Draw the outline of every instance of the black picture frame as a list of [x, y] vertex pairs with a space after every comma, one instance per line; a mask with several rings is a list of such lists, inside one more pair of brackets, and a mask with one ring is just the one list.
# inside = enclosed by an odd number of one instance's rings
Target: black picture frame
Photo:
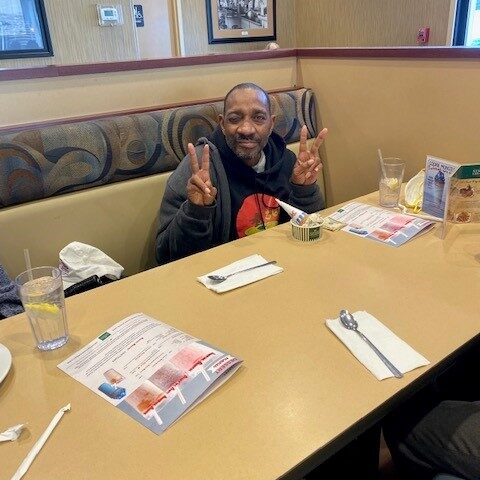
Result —
[[271, 41], [276, 40], [276, 0], [206, 0], [206, 5], [208, 36], [208, 43], [212, 44], [231, 43], [238, 42]]
[[11, 59], [28, 58], [54, 56], [52, 45], [47, 19], [44, 0], [32, 0], [36, 16], [39, 25], [41, 40], [42, 38], [42, 47], [36, 48], [31, 48], [0, 50], [0, 60], [5, 59]]

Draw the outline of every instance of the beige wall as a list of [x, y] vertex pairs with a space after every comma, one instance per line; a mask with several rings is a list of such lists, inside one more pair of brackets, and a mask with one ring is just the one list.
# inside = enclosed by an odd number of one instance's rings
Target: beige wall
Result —
[[[135, 28], [131, 12], [134, 0], [117, 0], [113, 3], [122, 5], [125, 25], [117, 27], [98, 27], [96, 8], [97, 0], [45, 0], [55, 57], [32, 59], [0, 60], [0, 67], [4, 68], [131, 60], [141, 58], [152, 58], [167, 57], [177, 52], [177, 33], [172, 16], [175, 4], [182, 20], [178, 26], [183, 38], [183, 54], [191, 55], [220, 52], [246, 51], [264, 49], [266, 42], [254, 42], [208, 45], [205, 0], [139, 0], [145, 11], [145, 28]], [[456, 0], [277, 0], [277, 42], [285, 48], [312, 46], [372, 46], [415, 45], [415, 36], [419, 27], [426, 25], [431, 27], [431, 45], [444, 45], [448, 44], [451, 7]]]
[[132, 0], [115, 0], [114, 4], [122, 6], [124, 25], [115, 27], [99, 27], [96, 6], [99, 0], [45, 0], [45, 4], [54, 53], [54, 57], [32, 59], [0, 60], [0, 68], [69, 64], [111, 61], [133, 60], [137, 58], [137, 46], [131, 10]]
[[379, 46], [409, 46], [416, 45], [416, 35], [419, 28], [423, 26], [430, 26], [430, 45], [448, 45], [447, 39], [449, 27], [451, 0], [298, 0], [296, 10], [296, 41], [298, 47], [356, 47]]
[[330, 129], [326, 144], [325, 171], [328, 203], [332, 205], [361, 195], [377, 189], [377, 148], [381, 148], [385, 156], [400, 156], [407, 162], [406, 178], [410, 178], [425, 165], [426, 154], [438, 156], [460, 162], [479, 162], [478, 131], [480, 123], [480, 89], [480, 65], [477, 60], [363, 59], [328, 59], [300, 58], [299, 63], [299, 81], [315, 90], [322, 124]]
[[[180, 7], [182, 14], [182, 20], [181, 29], [183, 32], [183, 39], [184, 55], [191, 55], [224, 52], [232, 52], [256, 50], [264, 49], [267, 42], [246, 42], [226, 44], [220, 44], [208, 45], [208, 39], [205, 0], [179, 0]], [[295, 30], [295, 16], [296, 4], [295, 0], [276, 0], [276, 16], [277, 42], [283, 48], [294, 48], [296, 45]]]
[[138, 0], [138, 3], [142, 5], [145, 19], [145, 26], [136, 28], [136, 32], [138, 41], [139, 55], [139, 59], [147, 59], [169, 57], [173, 55], [171, 40], [170, 15], [168, 0]]
[[296, 57], [270, 59], [231, 63], [122, 72], [13, 81], [0, 82], [0, 102], [2, 113], [0, 117], [0, 126], [5, 126], [47, 120], [160, 105], [204, 99], [221, 97], [235, 84], [246, 81], [255, 81], [267, 89], [275, 89], [294, 86], [296, 82]]

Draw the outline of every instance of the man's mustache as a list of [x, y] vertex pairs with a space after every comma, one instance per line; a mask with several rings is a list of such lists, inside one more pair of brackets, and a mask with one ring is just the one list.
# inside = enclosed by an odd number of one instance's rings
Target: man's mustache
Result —
[[245, 141], [251, 141], [259, 143], [260, 142], [260, 138], [256, 135], [244, 135], [238, 134], [235, 136], [235, 140], [238, 142]]

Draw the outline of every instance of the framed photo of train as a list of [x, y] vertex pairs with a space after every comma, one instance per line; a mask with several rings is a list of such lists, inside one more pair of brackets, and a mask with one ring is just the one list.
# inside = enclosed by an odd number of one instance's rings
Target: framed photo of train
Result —
[[270, 40], [276, 40], [276, 29], [275, 0], [206, 0], [208, 35], [209, 44], [222, 43], [259, 41]]

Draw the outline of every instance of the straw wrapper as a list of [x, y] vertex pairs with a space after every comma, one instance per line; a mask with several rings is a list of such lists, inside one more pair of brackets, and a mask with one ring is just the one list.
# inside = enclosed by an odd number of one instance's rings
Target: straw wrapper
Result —
[[25, 425], [23, 424], [19, 424], [9, 428], [0, 434], [0, 442], [9, 441], [13, 441], [17, 440], [21, 433]]
[[16, 472], [13, 476], [11, 480], [20, 480], [27, 471], [30, 466], [37, 455], [64, 414], [71, 409], [71, 405], [69, 404], [59, 410], [50, 423], [44, 432], [40, 437], [26, 457]]

